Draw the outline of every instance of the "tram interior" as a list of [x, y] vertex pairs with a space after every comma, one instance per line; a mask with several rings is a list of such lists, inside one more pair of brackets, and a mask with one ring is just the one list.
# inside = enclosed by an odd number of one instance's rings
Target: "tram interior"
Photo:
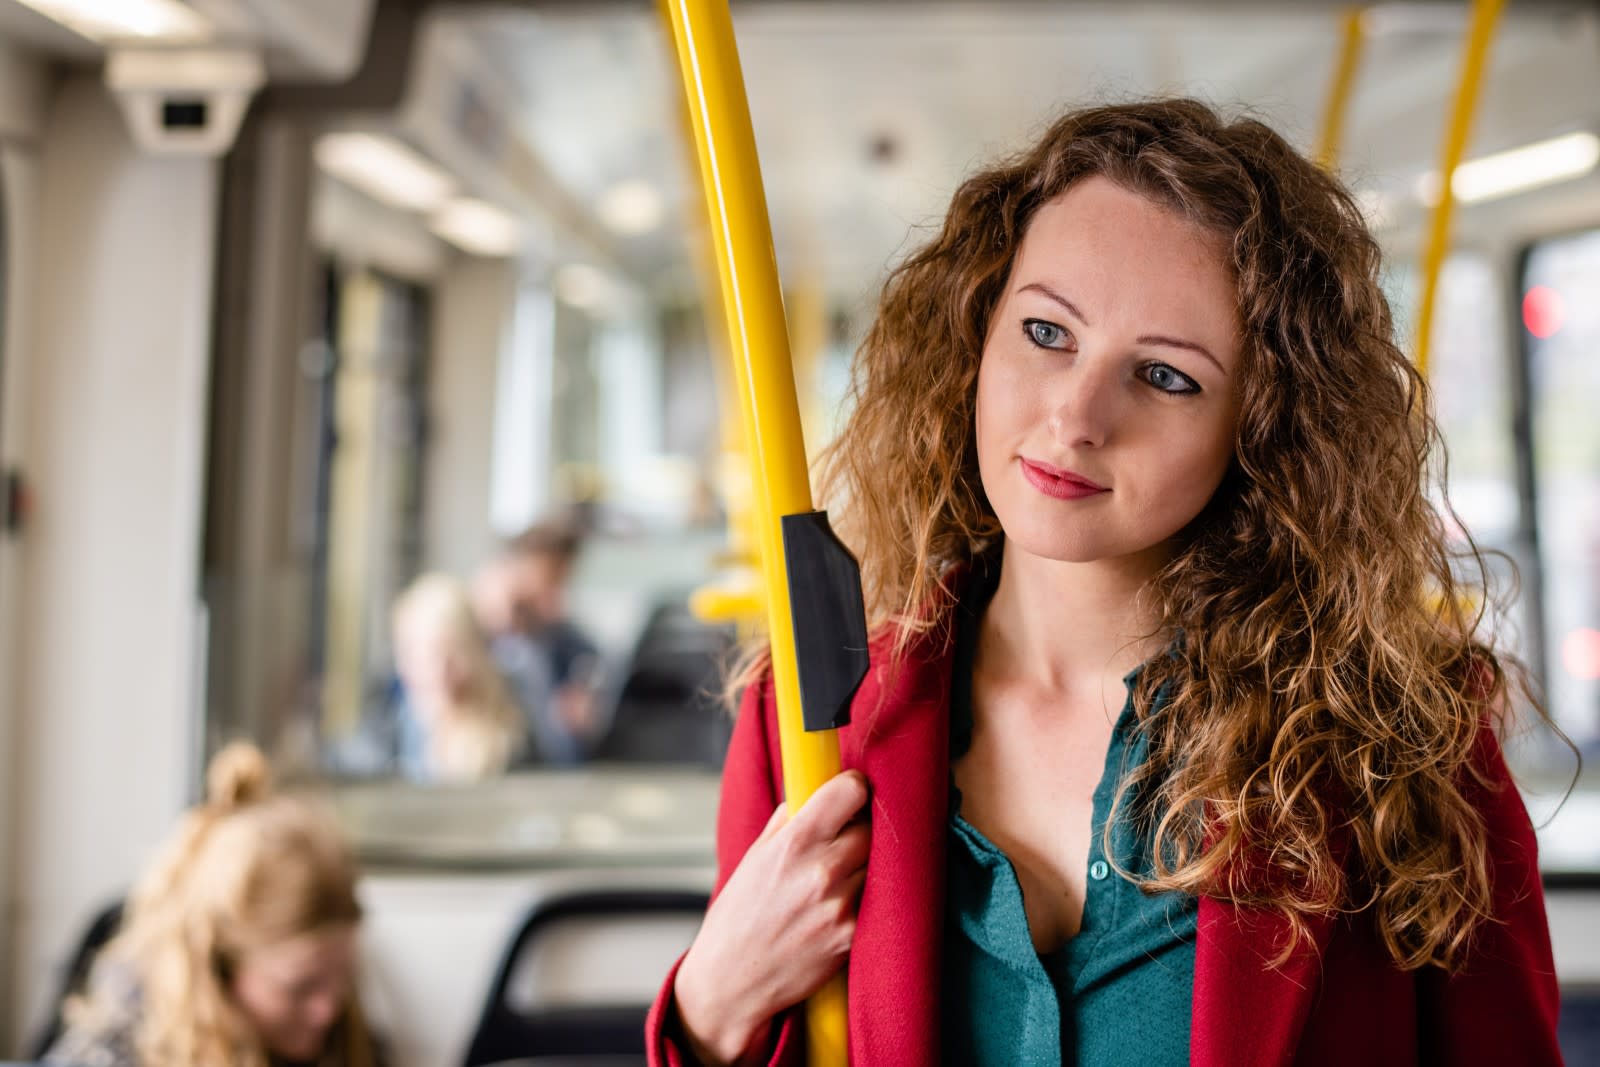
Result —
[[[719, 701], [725, 665], [752, 628], [751, 490], [673, 61], [654, 4], [463, 0], [0, 0], [0, 451], [5, 497], [0, 549], [0, 1054], [25, 1059], [58, 1005], [64, 972], [92, 920], [120, 898], [180, 811], [199, 797], [206, 758], [234, 738], [260, 744], [283, 779], [330, 805], [363, 866], [363, 992], [398, 1067], [477, 1062], [492, 1000], [563, 1055], [562, 1012], [628, 1032], [691, 937], [711, 884], [719, 771], [731, 724]], [[1489, 616], [1497, 642], [1525, 658], [1554, 719], [1585, 760], [1540, 728], [1522, 732], [1509, 751], [1539, 834], [1571, 1063], [1600, 1062], [1600, 427], [1600, 5], [1526, 1], [1501, 16], [1472, 127], [1433, 329], [1429, 377], [1449, 454], [1448, 494], [1464, 528], [1486, 549], [1506, 603]], [[735, 0], [733, 11], [772, 221], [807, 441], [815, 451], [838, 427], [851, 363], [887, 269], [930, 232], [959, 179], [1078, 103], [1181, 92], [1258, 115], [1309, 149], [1323, 124], [1347, 9], [1326, 2], [1224, 4]], [[420, 767], [395, 714], [396, 679], [418, 639], [398, 611], [421, 575], [448, 576], [451, 595], [560, 619], [571, 640], [542, 693], [553, 711], [505, 773], [461, 776]], [[1337, 162], [1384, 242], [1400, 335], [1413, 333], [1441, 147], [1457, 85], [1468, 4], [1420, 2], [1369, 6]], [[507, 956], [530, 914], [541, 937]], [[519, 557], [515, 538], [560, 540]]]

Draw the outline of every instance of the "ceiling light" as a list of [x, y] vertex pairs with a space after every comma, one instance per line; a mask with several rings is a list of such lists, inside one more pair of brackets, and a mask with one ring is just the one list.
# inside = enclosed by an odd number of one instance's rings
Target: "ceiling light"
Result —
[[1579, 132], [1474, 160], [1459, 167], [1452, 180], [1452, 191], [1464, 202], [1476, 202], [1578, 177], [1591, 171], [1600, 160], [1600, 139], [1588, 132]]
[[97, 40], [131, 38], [195, 39], [207, 36], [210, 25], [200, 14], [177, 0], [20, 0], [24, 5], [82, 35]]
[[[1465, 203], [1481, 202], [1583, 176], [1593, 170], [1600, 161], [1600, 137], [1588, 132], [1578, 132], [1471, 160], [1457, 167], [1450, 184], [1455, 197]], [[1418, 198], [1430, 206], [1438, 201], [1439, 173], [1429, 172], [1418, 179], [1415, 190]]]
[[382, 202], [398, 209], [431, 213], [440, 209], [455, 192], [455, 183], [446, 173], [411, 148], [388, 136], [363, 133], [329, 133], [319, 138], [315, 147], [315, 159], [320, 169]]
[[493, 258], [503, 258], [515, 255], [523, 246], [526, 234], [523, 225], [510, 213], [485, 201], [461, 197], [448, 203], [432, 220], [433, 232], [469, 254]]
[[604, 192], [597, 203], [596, 210], [603, 223], [615, 232], [626, 235], [637, 235], [649, 232], [659, 226], [663, 218], [664, 208], [661, 195], [654, 186], [643, 180], [636, 179], [618, 183]]
[[606, 302], [611, 290], [611, 284], [599, 270], [585, 264], [577, 263], [564, 266], [556, 273], [555, 290], [560, 300], [570, 306], [582, 309], [593, 309]]

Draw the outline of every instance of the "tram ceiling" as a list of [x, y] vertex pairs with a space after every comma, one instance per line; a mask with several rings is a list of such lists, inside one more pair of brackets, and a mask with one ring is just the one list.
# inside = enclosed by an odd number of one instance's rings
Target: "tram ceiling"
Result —
[[[608, 9], [655, 13], [656, 0], [392, 0], [397, 3], [429, 9], [450, 8], [586, 12]], [[790, 0], [731, 0], [731, 10], [771, 7], [807, 8], [817, 11], [870, 8], [894, 12], [948, 9], [988, 10], [996, 5], [989, 0]], [[1198, 5], [1186, 0], [1135, 0], [1119, 3], [1102, 0], [1009, 0], [1005, 7], [1029, 7], [1052, 14], [1066, 8], [1081, 14], [1127, 14], [1130, 10], [1174, 13], [1191, 12]], [[1207, 11], [1216, 14], [1275, 12], [1345, 12], [1352, 6], [1347, 0], [1220, 0], [1203, 4]], [[1361, 5], [1371, 10], [1386, 9], [1436, 21], [1452, 18], [1465, 22], [1464, 6], [1457, 0], [1402, 0], [1398, 2]], [[1565, 12], [1593, 8], [1593, 0], [1518, 0], [1513, 11]], [[392, 1], [380, 0], [380, 6]]]
[[[1243, 102], [1309, 147], [1315, 138], [1335, 56], [1342, 4], [1326, 0], [1236, 0], [1215, 4], [1022, 0], [733, 0], [779, 254], [787, 279], [823, 284], [841, 298], [859, 297], [937, 215], [954, 185], [978, 163], [1023, 142], [1055, 110], [1084, 101], [1170, 91], [1192, 92], [1220, 103]], [[689, 245], [699, 207], [680, 142], [676, 95], [652, 0], [377, 0], [364, 62], [354, 78], [334, 86], [271, 80], [257, 113], [368, 117], [380, 125], [403, 104], [424, 26], [448, 23], [485, 61], [476, 76], [495, 87], [527, 146], [519, 173], [549, 219], [597, 264], [659, 292], [697, 290]], [[1351, 109], [1346, 171], [1371, 192], [1375, 179], [1397, 200], [1431, 164], [1467, 11], [1461, 3], [1398, 3], [1367, 6], [1371, 32]], [[1491, 82], [1473, 143], [1488, 152], [1560, 130], [1573, 116], [1546, 115], [1598, 95], [1594, 0], [1523, 0], [1508, 10], [1493, 60], [1508, 76]], [[0, 34], [30, 40], [69, 61], [92, 61], [94, 53], [16, 0], [0, 0]]]
[[[977, 164], [1022, 142], [1055, 110], [1081, 101], [1177, 90], [1223, 103], [1241, 102], [1310, 146], [1315, 140], [1337, 50], [1342, 4], [1313, 0], [1211, 4], [1055, 2], [732, 0], [778, 248], [786, 279], [818, 278], [840, 298], [860, 297], [936, 216], [956, 183]], [[417, 7], [465, 27], [520, 102], [531, 142], [556, 181], [599, 218], [601, 200], [623, 186], [647, 184], [666, 207], [664, 221], [655, 230], [615, 235], [615, 243], [642, 277], [694, 288], [683, 232], [693, 232], [697, 201], [678, 139], [676, 102], [654, 3], [632, 0], [413, 0]], [[1387, 194], [1408, 189], [1433, 160], [1465, 24], [1463, 4], [1374, 4], [1372, 31], [1351, 112], [1347, 171], [1360, 183], [1388, 182]], [[1594, 3], [1531, 1], [1508, 11], [1494, 59], [1509, 75], [1492, 86], [1473, 143], [1490, 152], [1545, 133], [1536, 85], [1565, 102], [1595, 98]]]

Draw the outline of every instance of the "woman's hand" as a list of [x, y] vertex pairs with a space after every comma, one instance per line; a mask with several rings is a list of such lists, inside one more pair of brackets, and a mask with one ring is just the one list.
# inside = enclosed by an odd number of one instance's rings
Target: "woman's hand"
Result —
[[812, 995], [838, 970], [849, 952], [855, 930], [857, 903], [865, 875], [870, 839], [867, 821], [855, 819], [869, 798], [866, 780], [858, 771], [846, 771], [823, 784], [791, 820], [781, 804], [716, 898], [677, 974], [674, 991], [679, 1017], [694, 1054], [707, 1064], [734, 1064], [763, 1037], [774, 1015]]

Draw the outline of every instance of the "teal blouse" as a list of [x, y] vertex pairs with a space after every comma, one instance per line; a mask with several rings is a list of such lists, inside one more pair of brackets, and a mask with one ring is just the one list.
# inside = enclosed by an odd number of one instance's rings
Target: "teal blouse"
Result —
[[[1188, 1063], [1197, 911], [1197, 898], [1177, 893], [1147, 895], [1111, 867], [1103, 851], [1102, 833], [1121, 775], [1147, 758], [1147, 741], [1137, 729], [1131, 698], [1137, 669], [1125, 679], [1130, 695], [1114, 728], [1100, 782], [1094, 794], [1086, 896], [1080, 933], [1043, 957], [1033, 948], [1019, 881], [1007, 856], [960, 815], [961, 796], [953, 786], [948, 845], [946, 926], [943, 973], [944, 1063], [979, 1066], [1006, 1064], [1048, 1067], [1137, 1065], [1155, 1067]], [[972, 735], [971, 677], [978, 623], [998, 581], [998, 566], [977, 574], [959, 617], [951, 706], [951, 762], [968, 752]], [[1140, 806], [1132, 793], [1125, 798], [1111, 836], [1117, 860], [1130, 872], [1150, 868], [1150, 825], [1125, 813]], [[1167, 699], [1164, 688], [1154, 696], [1157, 708]]]

